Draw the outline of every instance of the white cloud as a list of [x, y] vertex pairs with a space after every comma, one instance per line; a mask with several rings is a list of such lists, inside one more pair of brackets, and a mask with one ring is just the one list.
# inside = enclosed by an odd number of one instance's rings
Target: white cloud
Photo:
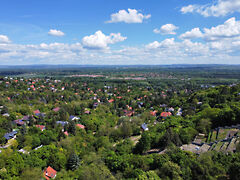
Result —
[[203, 37], [203, 35], [199, 28], [195, 28], [190, 31], [188, 31], [184, 33], [179, 36], [180, 39], [190, 39], [199, 38]]
[[217, 0], [216, 2], [210, 5], [209, 4], [203, 5], [191, 5], [185, 6], [181, 8], [181, 11], [183, 14], [188, 13], [198, 13], [204, 16], [205, 17], [214, 16], [216, 17], [223, 16], [234, 13], [235, 12], [240, 12], [240, 1], [238, 0]]
[[220, 41], [227, 40], [234, 41], [239, 38], [240, 38], [240, 21], [237, 21], [235, 17], [233, 17], [229, 19], [222, 24], [214, 27], [208, 28], [203, 28], [203, 30], [202, 32], [199, 28], [195, 28], [180, 35], [179, 38], [181, 39], [185, 39], [204, 38], [202, 39], [208, 42], [209, 41]]
[[6, 44], [4, 43], [10, 43], [11, 42], [8, 37], [4, 35], [0, 35], [0, 43]]
[[55, 36], [64, 36], [65, 35], [62, 31], [54, 29], [49, 29], [51, 30], [47, 33], [50, 35]]
[[[114, 64], [165, 64], [188, 63], [194, 64], [201, 63], [239, 63], [240, 39], [233, 42], [228, 39], [223, 41], [197, 42], [193, 42], [190, 40], [176, 41], [172, 38], [161, 41], [156, 41], [148, 45], [142, 46], [125, 47], [115, 50], [108, 49], [107, 51], [89, 50], [83, 47], [81, 43], [68, 44], [60, 43], [55, 43], [47, 44], [43, 43], [38, 45], [27, 44], [29, 45], [13, 44], [0, 44], [0, 64]], [[237, 55], [233, 53], [238, 53]]]
[[135, 9], [130, 9], [129, 7], [128, 11], [124, 10], [119, 10], [119, 12], [112, 14], [111, 15], [111, 20], [107, 21], [107, 23], [116, 23], [120, 22], [129, 23], [142, 23], [144, 19], [148, 19], [152, 16], [150, 14], [146, 15], [144, 15], [141, 13], [140, 13]]
[[166, 24], [164, 25], [159, 29], [154, 29], [153, 31], [154, 33], [167, 34], [172, 34], [173, 35], [177, 33], [174, 31], [178, 29], [178, 27], [172, 24]]
[[146, 46], [147, 49], [153, 49], [162, 48], [166, 48], [172, 46], [176, 45], [175, 44], [175, 39], [173, 38], [168, 38], [170, 39], [166, 39], [160, 42], [156, 41], [153, 42], [147, 45]]
[[[222, 24], [213, 27], [200, 29], [199, 28], [195, 28], [180, 35], [181, 39], [168, 38], [161, 41], [154, 41], [149, 44], [129, 47], [122, 47], [115, 50], [109, 48], [109, 45], [119, 42], [124, 41], [127, 37], [122, 37], [120, 33], [114, 33], [107, 35], [103, 34], [100, 30], [92, 35], [83, 37], [82, 42], [80, 43], [69, 44], [61, 43], [52, 43], [48, 44], [44, 43], [36, 45], [28, 44], [27, 45], [7, 43], [0, 43], [0, 64], [68, 64], [128, 64], [164, 64], [189, 63], [193, 64], [202, 63], [213, 63], [218, 64], [222, 63], [227, 64], [239, 64], [240, 54], [240, 21], [238, 21], [234, 18], [231, 18]], [[200, 42], [190, 41], [196, 37], [202, 38]]]
[[112, 33], [108, 36], [102, 33], [102, 31], [96, 31], [95, 34], [88, 36], [83, 37], [82, 42], [82, 43], [85, 48], [94, 49], [108, 49], [108, 44], [115, 44], [115, 43], [123, 41], [127, 39], [127, 37], [122, 37], [120, 33]]
[[224, 22], [224, 24], [216, 26], [211, 28], [212, 29], [204, 28], [204, 38], [211, 41], [223, 39], [228, 38], [232, 38], [239, 37], [240, 35], [240, 21], [236, 21], [235, 17], [233, 17]]

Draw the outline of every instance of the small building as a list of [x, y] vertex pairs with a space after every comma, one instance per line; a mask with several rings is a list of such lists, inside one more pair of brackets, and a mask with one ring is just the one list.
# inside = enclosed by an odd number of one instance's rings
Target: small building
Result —
[[144, 131], [148, 131], [149, 130], [146, 123], [145, 123], [141, 125], [141, 129]]
[[36, 111], [33, 111], [35, 115], [38, 114], [40, 114], [40, 111], [38, 110], [34, 110]]
[[56, 124], [59, 124], [64, 127], [64, 126], [68, 124], [68, 122], [66, 121], [56, 121]]
[[44, 175], [45, 179], [49, 180], [50, 178], [53, 179], [56, 177], [57, 173], [57, 171], [52, 168], [53, 167], [47, 166], [49, 167], [44, 170]]
[[64, 132], [64, 133], [67, 137], [69, 135], [67, 131]]
[[76, 124], [76, 126], [82, 129], [85, 129], [85, 126], [81, 124]]
[[165, 119], [173, 114], [170, 112], [162, 112], [160, 116], [161, 116], [161, 118]]
[[36, 125], [36, 127], [40, 129], [42, 131], [46, 130], [45, 129], [45, 126], [43, 125]]
[[124, 115], [130, 117], [134, 115], [134, 111], [132, 111], [124, 110]]
[[6, 138], [8, 140], [15, 138], [16, 138], [17, 131], [13, 131], [9, 133], [6, 133], [4, 136], [4, 138]]
[[69, 120], [75, 121], [73, 120], [79, 120], [80, 118], [72, 115], [69, 117]]
[[21, 119], [17, 119], [19, 120], [14, 120], [13, 123], [19, 126], [25, 125], [25, 122]]
[[57, 107], [53, 109], [54, 112], [58, 112], [60, 109], [60, 107]]
[[174, 112], [174, 108], [172, 107], [166, 109], [168, 110], [166, 111], [170, 112]]
[[97, 108], [97, 107], [99, 104], [98, 103], [94, 103], [93, 106], [93, 108]]
[[155, 116], [156, 116], [156, 115], [158, 111], [154, 110], [155, 111], [150, 111], [150, 115]]
[[10, 116], [9, 113], [5, 113], [1, 116], [8, 117]]
[[110, 103], [114, 102], [114, 99], [111, 99], [107, 101]]
[[87, 114], [91, 114], [92, 113], [88, 110], [87, 110], [83, 113]]

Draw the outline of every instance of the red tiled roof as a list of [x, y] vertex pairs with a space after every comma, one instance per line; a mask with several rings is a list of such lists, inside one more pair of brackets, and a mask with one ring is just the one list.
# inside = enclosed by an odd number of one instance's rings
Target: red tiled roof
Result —
[[110, 103], [114, 102], [114, 99], [111, 99], [107, 101]]
[[55, 178], [55, 177], [57, 173], [58, 172], [51, 167], [49, 165], [48, 167], [44, 172], [44, 177], [48, 180], [50, 178]]
[[60, 109], [60, 107], [57, 107], [53, 109], [54, 112], [58, 112]]
[[41, 129], [42, 132], [45, 128], [45, 126], [43, 125], [36, 125], [36, 127]]
[[37, 114], [41, 112], [39, 110], [35, 110], [34, 113], [35, 114]]
[[161, 115], [161, 117], [167, 117], [172, 115], [172, 113], [170, 112], [162, 112]]
[[157, 111], [156, 110], [154, 111], [150, 111], [150, 113], [152, 116], [156, 116]]
[[90, 111], [87, 110], [83, 113], [87, 114], [90, 114]]
[[85, 129], [85, 126], [81, 124], [77, 124], [76, 126], [82, 129]]

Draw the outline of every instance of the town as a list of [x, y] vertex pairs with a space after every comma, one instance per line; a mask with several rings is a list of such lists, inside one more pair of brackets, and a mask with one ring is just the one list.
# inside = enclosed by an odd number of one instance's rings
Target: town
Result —
[[[182, 177], [190, 175], [185, 168], [189, 167], [193, 178], [197, 175], [203, 177], [228, 176], [228, 171], [208, 172], [195, 172], [195, 168], [208, 166], [201, 158], [206, 158], [213, 163], [219, 163], [208, 168], [225, 168], [225, 163], [220, 159], [214, 159], [216, 155], [229, 160], [229, 171], [233, 168], [230, 162], [237, 158], [240, 147], [239, 141], [240, 131], [240, 111], [239, 107], [240, 93], [240, 87], [235, 79], [227, 78], [223, 81], [204, 78], [199, 85], [198, 78], [179, 74], [161, 76], [162, 72], [156, 73], [153, 77], [146, 67], [143, 79], [129, 78], [111, 78], [119, 75], [104, 69], [102, 74], [95, 72], [87, 77], [85, 71], [80, 75], [57, 75], [60, 71], [55, 71], [56, 75], [43, 78], [38, 72], [34, 76], [25, 74], [0, 77], [0, 107], [1, 119], [0, 140], [0, 154], [1, 160], [0, 175], [1, 179], [9, 179], [13, 177], [22, 179], [30, 176], [48, 179], [54, 178], [59, 179], [74, 178], [92, 179], [98, 176], [108, 179], [154, 177], [178, 176]], [[132, 69], [128, 72], [124, 72], [126, 77], [143, 77], [143, 74], [139, 74]], [[196, 167], [191, 166], [188, 161], [199, 163]], [[170, 168], [166, 171], [166, 165]]]

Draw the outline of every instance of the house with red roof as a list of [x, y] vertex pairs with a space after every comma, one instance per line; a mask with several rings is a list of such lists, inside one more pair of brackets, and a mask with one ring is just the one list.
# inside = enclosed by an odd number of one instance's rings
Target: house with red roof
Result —
[[25, 125], [25, 122], [21, 119], [17, 119], [19, 120], [14, 120], [13, 123], [19, 126]]
[[40, 128], [41, 131], [44, 131], [45, 130], [45, 126], [43, 125], [36, 125], [37, 128]]
[[35, 110], [34, 112], [33, 110], [34, 114], [40, 114], [40, 111], [39, 110]]
[[124, 110], [124, 115], [130, 117], [134, 115], [134, 111], [132, 111]]
[[67, 137], [69, 135], [67, 131], [64, 132], [64, 133]]
[[82, 129], [85, 129], [85, 126], [81, 124], [76, 124], [76, 126]]
[[44, 175], [45, 179], [49, 180], [50, 178], [53, 179], [56, 177], [57, 171], [52, 168], [53, 167], [48, 166], [48, 168], [44, 170]]
[[60, 109], [60, 107], [57, 107], [53, 109], [54, 112], [58, 112]]
[[172, 113], [170, 112], [162, 112], [160, 116], [164, 119], [172, 115]]
[[150, 113], [152, 116], [156, 116], [157, 111], [156, 110], [154, 111], [150, 111]]
[[114, 102], [114, 99], [111, 99], [107, 101], [110, 103]]
[[83, 113], [87, 114], [91, 114], [92, 113], [88, 110], [87, 110]]

